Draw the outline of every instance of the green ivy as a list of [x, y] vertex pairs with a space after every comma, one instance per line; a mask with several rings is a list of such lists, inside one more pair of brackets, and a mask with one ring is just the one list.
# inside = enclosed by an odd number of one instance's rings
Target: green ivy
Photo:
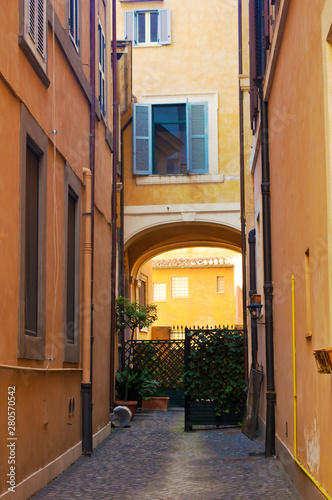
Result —
[[216, 415], [220, 415], [223, 413], [239, 413], [245, 404], [244, 363], [243, 334], [242, 331], [230, 331], [224, 328], [223, 330], [199, 331], [193, 331], [189, 333], [191, 346], [189, 361], [189, 370], [185, 373], [187, 384], [187, 393], [192, 401], [210, 401], [216, 403]]

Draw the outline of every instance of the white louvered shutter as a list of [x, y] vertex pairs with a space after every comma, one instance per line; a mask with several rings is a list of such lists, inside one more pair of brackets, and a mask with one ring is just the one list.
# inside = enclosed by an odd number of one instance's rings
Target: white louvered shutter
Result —
[[27, 9], [28, 10], [27, 15], [27, 31], [33, 41], [34, 42], [35, 42], [36, 28], [36, 0], [28, 0]]
[[37, 0], [37, 35], [36, 44], [37, 50], [44, 59], [45, 55], [46, 29], [46, 0]]
[[163, 45], [166, 45], [171, 44], [171, 10], [169, 9], [161, 9], [159, 12], [159, 17], [158, 21], [159, 29], [159, 43]]

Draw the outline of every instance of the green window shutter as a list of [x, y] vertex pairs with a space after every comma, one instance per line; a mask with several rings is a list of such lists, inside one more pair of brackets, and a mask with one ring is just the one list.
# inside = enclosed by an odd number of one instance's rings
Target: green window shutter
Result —
[[208, 103], [188, 103], [189, 112], [188, 115], [188, 125], [189, 147], [189, 170], [191, 174], [201, 174], [208, 173]]
[[169, 9], [162, 9], [159, 11], [158, 24], [158, 36], [159, 40], [158, 40], [161, 45], [166, 45], [171, 44], [171, 10]]
[[152, 125], [152, 109], [150, 104], [134, 104], [133, 107], [133, 175], [152, 175], [152, 135], [151, 131]]
[[137, 43], [137, 38], [136, 31], [137, 33], [136, 25], [137, 19], [136, 12], [134, 11], [126, 11], [125, 14], [125, 40], [131, 41], [133, 42], [133, 46], [138, 44]]

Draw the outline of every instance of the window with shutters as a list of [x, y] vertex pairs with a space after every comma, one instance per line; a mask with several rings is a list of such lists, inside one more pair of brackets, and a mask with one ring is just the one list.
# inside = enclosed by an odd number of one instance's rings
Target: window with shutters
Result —
[[133, 110], [133, 174], [138, 175], [180, 175], [208, 173], [208, 102], [187, 102], [176, 104], [135, 104]]
[[[38, 74], [38, 69], [34, 66], [35, 62], [46, 72], [47, 27], [46, 18], [46, 0], [24, 0], [23, 9], [23, 33], [19, 37], [20, 46], [27, 56]], [[35, 61], [30, 60], [33, 55]]]
[[98, 55], [99, 53], [98, 60], [99, 90], [98, 95], [101, 111], [103, 116], [106, 117], [106, 88], [105, 75], [106, 53], [105, 35], [101, 25], [99, 21], [98, 30]]
[[68, 9], [69, 10], [68, 15], [68, 22], [69, 34], [72, 41], [78, 53], [79, 49], [79, 4], [78, 6], [79, 0], [69, 0]]
[[164, 45], [169, 45], [171, 42], [171, 13], [170, 9], [162, 9], [158, 10], [145, 10], [125, 11], [125, 40], [133, 41], [133, 47], [159, 46]]
[[64, 204], [64, 246], [63, 273], [64, 275], [63, 284], [63, 362], [79, 363], [80, 334], [80, 232], [81, 210], [81, 183], [67, 163], [65, 169]]

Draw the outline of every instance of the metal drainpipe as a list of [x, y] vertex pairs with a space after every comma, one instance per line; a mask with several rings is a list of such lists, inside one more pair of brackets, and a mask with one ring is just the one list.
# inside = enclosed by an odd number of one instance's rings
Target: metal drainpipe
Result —
[[262, 182], [261, 186], [262, 198], [263, 228], [264, 277], [265, 317], [266, 353], [266, 373], [267, 387], [266, 398], [267, 402], [266, 425], [265, 450], [265, 456], [269, 457], [275, 454], [275, 405], [276, 399], [274, 369], [274, 347], [273, 314], [273, 293], [272, 270], [272, 253], [271, 230], [271, 211], [270, 188], [269, 136], [268, 125], [268, 103], [264, 101], [263, 92], [263, 87], [261, 84], [259, 91], [260, 97], [261, 119], [261, 140], [262, 162]]
[[[121, 179], [122, 187], [120, 195], [120, 225], [118, 245], [119, 253], [119, 264], [118, 268], [119, 276], [119, 291], [118, 289], [119, 296], [125, 296], [124, 271], [124, 186], [124, 173], [123, 160], [124, 156], [123, 143], [123, 134], [126, 129], [132, 124], [132, 116], [127, 122], [121, 129], [121, 157], [122, 161], [121, 166]], [[121, 348], [120, 359], [121, 369], [124, 369], [125, 365], [124, 346], [124, 333], [123, 329], [120, 333], [120, 339]]]
[[[242, 282], [243, 318], [244, 348], [244, 361], [245, 383], [247, 387], [248, 381], [248, 348], [247, 325], [247, 300], [246, 296], [247, 292], [246, 273], [246, 230], [245, 207], [245, 178], [244, 155], [244, 136], [243, 99], [243, 93], [240, 78], [239, 80], [239, 123], [240, 145], [240, 178], [241, 200], [241, 236], [242, 258]], [[238, 5], [238, 39], [239, 71], [239, 76], [242, 75], [243, 70], [242, 49], [242, 0], [239, 0]]]
[[94, 201], [95, 179], [95, 0], [90, 0], [90, 76], [91, 96], [90, 119], [90, 133], [89, 156], [89, 160], [91, 175], [91, 300], [90, 323], [90, 382], [81, 385], [83, 406], [82, 411], [82, 452], [85, 454], [91, 454], [93, 450], [92, 430], [92, 412], [93, 408], [92, 397], [93, 365], [93, 343], [94, 339], [93, 332], [93, 295], [94, 291], [93, 287], [94, 281]]
[[[249, 245], [249, 254], [250, 276], [250, 285], [249, 296], [251, 297], [257, 293], [256, 276], [256, 263], [255, 259], [256, 249], [256, 230], [252, 229], [249, 233], [248, 241]], [[252, 352], [252, 362], [251, 366], [253, 369], [257, 369], [257, 352], [258, 348], [257, 333], [257, 319], [251, 318], [251, 330]]]
[[116, 287], [117, 233], [116, 222], [117, 224], [117, 184], [118, 140], [118, 115], [117, 92], [117, 61], [116, 16], [116, 0], [112, 0], [112, 52], [113, 64], [112, 68], [113, 86], [113, 157], [112, 180], [112, 199], [111, 222], [112, 245], [111, 264], [111, 320], [110, 343], [110, 399], [109, 404], [111, 413], [113, 410], [115, 395], [115, 383], [114, 379], [115, 375], [115, 337], [116, 315], [115, 301], [116, 299]]

